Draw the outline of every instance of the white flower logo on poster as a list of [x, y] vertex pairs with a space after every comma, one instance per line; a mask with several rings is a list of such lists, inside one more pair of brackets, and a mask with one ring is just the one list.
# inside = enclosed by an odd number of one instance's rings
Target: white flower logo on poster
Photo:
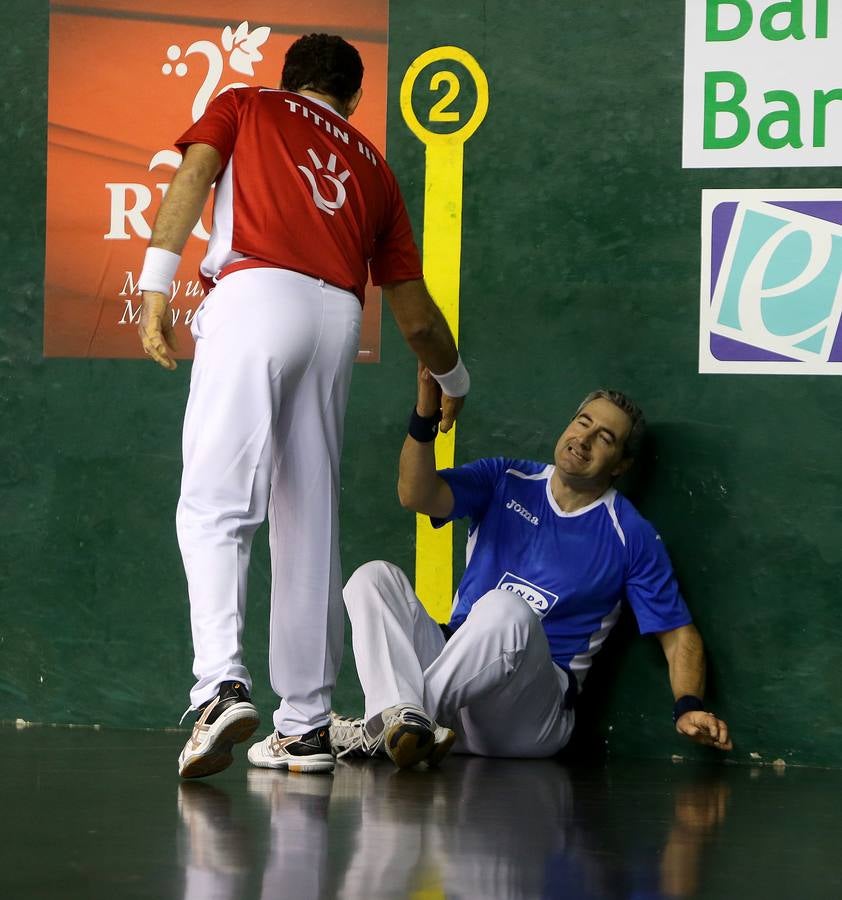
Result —
[[222, 46], [230, 53], [229, 64], [234, 70], [250, 76], [254, 76], [253, 64], [262, 61], [263, 57], [258, 48], [268, 39], [271, 29], [267, 26], [259, 27], [249, 34], [248, 21], [243, 21], [233, 33], [229, 25], [225, 27], [222, 36]]
[[227, 64], [235, 72], [254, 77], [254, 64], [263, 61], [263, 55], [259, 49], [270, 36], [271, 30], [268, 26], [257, 27], [250, 33], [248, 21], [242, 21], [234, 31], [229, 25], [223, 29], [219, 45], [207, 40], [199, 40], [191, 43], [185, 52], [177, 45], [171, 45], [167, 50], [167, 61], [162, 67], [162, 74], [167, 75], [186, 76], [190, 65], [179, 59], [197, 55], [204, 57], [208, 67], [207, 73], [194, 98], [191, 111], [194, 122], [200, 118], [212, 98], [231, 88], [249, 86], [242, 82], [232, 82], [217, 90], [224, 74], [225, 62], [222, 50], [229, 54]]
[[[245, 81], [227, 80], [225, 72], [254, 77], [256, 65], [264, 59], [261, 49], [271, 34], [271, 27], [260, 26], [250, 30], [249, 21], [242, 21], [234, 28], [228, 25], [222, 30], [217, 43], [206, 39], [195, 40], [184, 48], [172, 43], [166, 50], [161, 72], [164, 77], [184, 78], [199, 65], [205, 69], [202, 80], [194, 94], [191, 107], [192, 121], [197, 121], [204, 113], [210, 101], [229, 89], [249, 86]], [[106, 187], [110, 194], [110, 226], [104, 240], [129, 240], [134, 236], [147, 241], [152, 235], [148, 212], [153, 203], [153, 193], [145, 183], [109, 182]], [[151, 173], [159, 167], [177, 170], [183, 160], [177, 151], [166, 147], [152, 154], [147, 169]], [[191, 234], [206, 242], [210, 237], [200, 217]], [[133, 321], [140, 311], [128, 304], [120, 324]], [[119, 297], [140, 295], [132, 281], [123, 286]], [[163, 198], [170, 184], [168, 179], [154, 185]], [[191, 281], [191, 291], [199, 291], [198, 281], [193, 288]]]
[[[240, 75], [254, 76], [254, 65], [262, 61], [264, 57], [259, 48], [268, 40], [272, 28], [262, 25], [250, 32], [248, 21], [243, 21], [234, 29], [227, 25], [222, 31], [218, 43], [203, 39], [192, 42], [185, 50], [175, 43], [166, 49], [166, 60], [160, 69], [164, 76], [186, 77], [193, 63], [200, 60], [207, 68], [202, 81], [194, 94], [191, 109], [192, 121], [197, 121], [203, 114], [212, 99], [228, 89], [250, 86], [242, 81], [232, 81], [222, 84], [227, 67]], [[151, 237], [151, 227], [144, 214], [152, 203], [152, 193], [146, 185], [130, 183], [110, 183], [107, 187], [111, 194], [111, 224], [105, 240], [126, 240], [131, 238], [130, 231], [143, 240]], [[173, 149], [161, 149], [153, 154], [147, 167], [150, 172], [161, 166], [176, 170], [181, 164], [181, 155]], [[191, 233], [198, 238], [207, 241], [209, 236], [200, 219]], [[160, 183], [155, 186], [163, 196], [169, 183]]]

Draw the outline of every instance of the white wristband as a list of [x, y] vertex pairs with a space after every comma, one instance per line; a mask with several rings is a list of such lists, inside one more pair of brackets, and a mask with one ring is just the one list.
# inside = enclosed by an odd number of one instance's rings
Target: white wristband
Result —
[[143, 267], [138, 282], [138, 286], [141, 291], [148, 291], [157, 292], [169, 295], [171, 290], [171, 286], [181, 260], [180, 255], [161, 248], [148, 247], [146, 251]]
[[464, 397], [468, 392], [470, 388], [470, 375], [459, 355], [456, 364], [453, 369], [446, 373], [439, 375], [432, 373], [432, 377], [436, 380], [445, 394], [453, 398]]

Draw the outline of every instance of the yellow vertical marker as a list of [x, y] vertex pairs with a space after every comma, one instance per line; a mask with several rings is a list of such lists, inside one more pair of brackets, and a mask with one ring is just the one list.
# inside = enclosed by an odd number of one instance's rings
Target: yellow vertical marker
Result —
[[[406, 71], [400, 91], [401, 110], [408, 127], [426, 146], [425, 197], [423, 236], [423, 263], [425, 278], [431, 293], [442, 310], [454, 335], [458, 339], [464, 145], [480, 125], [487, 112], [489, 95], [487, 78], [475, 58], [460, 47], [444, 46], [429, 50], [417, 57]], [[418, 515], [416, 519], [416, 592], [431, 616], [439, 621], [448, 620], [453, 591], [452, 554], [452, 525], [434, 531], [427, 517]], [[462, 87], [459, 73], [439, 67], [421, 82], [434, 95], [442, 93], [424, 115], [427, 125], [422, 124], [413, 104], [414, 87], [426, 69], [435, 63], [454, 62], [469, 75], [475, 84], [476, 102], [470, 115], [453, 107]], [[448, 434], [437, 437], [435, 450], [437, 468], [451, 467], [454, 463], [456, 426]], [[428, 124], [435, 124], [438, 130], [431, 130]]]

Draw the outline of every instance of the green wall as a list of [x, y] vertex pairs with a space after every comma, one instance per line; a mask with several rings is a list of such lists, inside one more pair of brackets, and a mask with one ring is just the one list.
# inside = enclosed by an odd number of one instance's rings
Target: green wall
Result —
[[[390, 13], [389, 153], [421, 236], [424, 150], [403, 124], [396, 97], [404, 70], [421, 51], [442, 44], [460, 45], [476, 57], [490, 78], [488, 117], [466, 148], [460, 343], [475, 383], [460, 425], [457, 459], [505, 454], [546, 459], [577, 401], [595, 385], [616, 386], [638, 399], [651, 424], [648, 453], [627, 489], [664, 538], [710, 653], [710, 705], [732, 725], [738, 762], [755, 753], [793, 763], [840, 766], [842, 644], [838, 622], [840, 543], [838, 381], [828, 377], [700, 376], [697, 371], [701, 188], [836, 186], [833, 169], [681, 170], [683, 4], [550, 3], [510, 4], [432, 0], [424, 4], [394, 3]], [[190, 680], [189, 628], [173, 522], [179, 475], [179, 429], [190, 366], [171, 375], [141, 362], [45, 360], [41, 356], [47, 43], [47, 4], [7, 0], [0, 13], [8, 43], [2, 62], [6, 127], [0, 137], [4, 197], [0, 213], [3, 310], [0, 326], [2, 537], [0, 552], [0, 718], [151, 727], [173, 727], [184, 707]], [[346, 574], [366, 559], [384, 557], [413, 569], [414, 521], [395, 500], [396, 461], [413, 395], [414, 367], [390, 320], [384, 320], [382, 364], [357, 367], [349, 412], [343, 480], [343, 549]], [[598, 661], [584, 692], [575, 750], [623, 755], [707, 755], [671, 733], [669, 685], [660, 649], [627, 623]], [[265, 675], [268, 563], [261, 531], [253, 564], [247, 646], [258, 701], [267, 714], [273, 703]], [[335, 703], [341, 710], [360, 711], [360, 694], [348, 651]]]

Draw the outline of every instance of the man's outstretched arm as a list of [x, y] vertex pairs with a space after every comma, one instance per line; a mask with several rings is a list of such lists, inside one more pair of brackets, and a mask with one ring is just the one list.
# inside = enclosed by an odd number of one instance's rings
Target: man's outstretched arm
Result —
[[[406, 438], [400, 455], [399, 468], [398, 493], [401, 505], [416, 512], [436, 518], [447, 518], [454, 508], [454, 496], [448, 484], [437, 474], [434, 447], [434, 431], [431, 426], [430, 440], [420, 440], [410, 434]], [[435, 422], [441, 403], [441, 390], [426, 367], [419, 363], [418, 372], [418, 394], [416, 409], [419, 418]], [[419, 438], [428, 436], [419, 434]]]
[[[383, 285], [383, 291], [401, 333], [418, 358], [445, 388], [439, 400], [442, 416], [440, 431], [445, 432], [450, 430], [464, 403], [464, 398], [469, 386], [469, 379], [459, 357], [455, 341], [443, 314], [431, 297], [423, 281], [419, 279]], [[448, 393], [446, 385], [453, 383], [453, 394]]]
[[[221, 165], [219, 153], [209, 145], [196, 143], [187, 148], [182, 164], [175, 174], [157, 215], [140, 281], [143, 297], [139, 333], [144, 352], [157, 363], [169, 370], [177, 367], [171, 354], [178, 349], [168, 309], [169, 297], [169, 285], [178, 263], [178, 259], [190, 233], [198, 220]], [[144, 289], [144, 285], [151, 285], [157, 289]]]
[[[695, 626], [691, 624], [657, 634], [667, 660], [671, 686], [675, 700], [680, 701], [684, 698], [697, 698], [699, 702], [704, 698], [705, 682], [705, 654], [701, 636]], [[697, 742], [723, 750], [731, 750], [732, 743], [729, 737], [727, 724], [712, 713], [698, 709], [691, 709], [684, 712], [676, 719], [675, 726], [678, 732]]]

